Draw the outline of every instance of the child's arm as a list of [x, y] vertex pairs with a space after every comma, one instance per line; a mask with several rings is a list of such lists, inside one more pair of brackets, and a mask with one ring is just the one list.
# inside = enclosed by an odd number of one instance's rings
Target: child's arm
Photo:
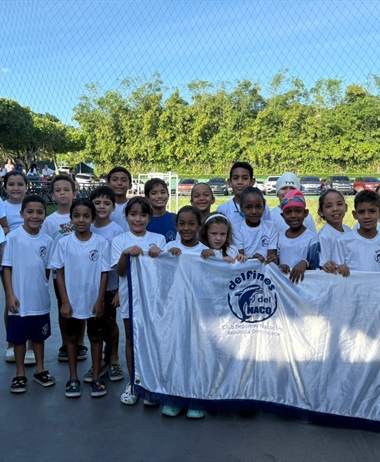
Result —
[[46, 279], [49, 280], [50, 274], [50, 269], [47, 269], [45, 270], [46, 274]]
[[5, 266], [3, 269], [3, 277], [4, 287], [6, 298], [6, 307], [7, 311], [14, 313], [18, 313], [20, 304], [18, 300], [13, 291], [12, 278], [12, 267]]
[[269, 249], [267, 253], [267, 257], [265, 261], [265, 264], [274, 263], [277, 265], [278, 264], [278, 260], [277, 251], [276, 249]]
[[108, 279], [108, 273], [106, 272], [102, 272], [98, 297], [93, 307], [92, 312], [95, 316], [95, 318], [97, 318], [101, 317], [104, 313], [104, 301], [105, 295]]
[[338, 271], [343, 277], [347, 277], [350, 276], [350, 270], [346, 263], [338, 265]]
[[167, 251], [173, 255], [178, 256], [182, 254], [182, 253], [181, 249], [177, 248], [178, 247], [173, 247], [171, 248]]
[[10, 231], [6, 216], [5, 216], [0, 219], [0, 225], [3, 229], [5, 235], [7, 235]]
[[127, 269], [127, 258], [126, 258], [128, 254], [136, 257], [145, 253], [143, 251], [139, 246], [135, 245], [123, 250], [121, 254], [118, 262], [116, 266], [116, 270], [118, 275], [123, 277], [126, 273]]
[[291, 282], [297, 284], [301, 279], [301, 283], [302, 282], [304, 278], [304, 274], [308, 266], [309, 266], [307, 261], [305, 260], [301, 260], [298, 264], [294, 266], [290, 272], [290, 274], [289, 278]]
[[156, 258], [162, 251], [157, 245], [153, 245], [149, 248], [148, 252], [148, 256], [150, 256], [152, 258]]
[[60, 295], [62, 302], [62, 306], [60, 310], [62, 317], [66, 318], [70, 318], [72, 315], [72, 307], [69, 300], [67, 293], [65, 282], [64, 270], [64, 267], [57, 269], [57, 284]]
[[235, 260], [239, 262], [246, 262], [248, 259], [248, 257], [243, 254], [245, 253], [240, 253], [240, 250], [239, 253], [236, 255]]
[[254, 253], [256, 254], [252, 255], [251, 259], [258, 259], [261, 263], [265, 263], [265, 257], [259, 253]]
[[338, 272], [339, 265], [334, 261], [333, 260], [329, 260], [322, 266], [322, 270], [323, 270], [328, 273], [333, 274], [337, 274]]

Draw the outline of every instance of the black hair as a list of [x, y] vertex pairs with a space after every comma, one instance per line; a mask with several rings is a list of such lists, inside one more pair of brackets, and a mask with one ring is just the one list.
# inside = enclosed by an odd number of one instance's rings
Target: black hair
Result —
[[159, 185], [166, 189], [165, 190], [169, 195], [168, 187], [164, 180], [163, 180], [159, 178], [152, 178], [145, 183], [144, 188], [144, 192], [145, 196], [149, 197], [149, 195], [154, 186]]
[[378, 186], [377, 187], [375, 191], [377, 193], [379, 193], [380, 189], [380, 185]]
[[148, 214], [151, 218], [153, 214], [153, 212], [152, 208], [148, 200], [144, 197], [140, 196], [136, 196], [128, 201], [124, 211], [126, 219], [133, 205], [137, 204], [141, 206], [142, 212]]
[[50, 190], [54, 195], [54, 188], [57, 181], [67, 181], [71, 186], [73, 192], [75, 193], [75, 184], [71, 177], [69, 175], [65, 174], [59, 174], [55, 176], [51, 182]]
[[337, 193], [343, 200], [345, 203], [345, 199], [343, 194], [339, 191], [335, 189], [329, 188], [331, 189], [326, 189], [319, 197], [319, 211], [322, 211], [326, 196], [330, 193]]
[[374, 205], [379, 208], [380, 208], [380, 196], [374, 191], [367, 190], [363, 190], [358, 193], [357, 194], [354, 199], [354, 209], [356, 210], [358, 205], [364, 203], [369, 203]]
[[263, 206], [265, 207], [266, 203], [266, 201], [261, 190], [260, 189], [256, 187], [251, 186], [244, 189], [244, 190], [241, 196], [240, 201], [240, 208], [242, 208], [247, 197], [248, 196], [251, 194], [255, 194], [259, 195], [259, 196], [263, 202]]
[[22, 178], [26, 186], [28, 185], [28, 181], [27, 176], [23, 173], [19, 171], [15, 170], [12, 170], [5, 175], [4, 180], [4, 188], [6, 189], [9, 178], [13, 176], [20, 175]]
[[108, 173], [107, 178], [107, 182], [110, 183], [111, 178], [114, 173], [118, 173], [121, 172], [127, 175], [130, 185], [132, 182], [132, 178], [131, 174], [126, 168], [122, 167], [118, 166], [120, 167], [115, 167]]
[[197, 219], [199, 225], [201, 226], [202, 222], [201, 215], [200, 211], [196, 208], [190, 205], [189, 205], [182, 207], [178, 212], [176, 218], [176, 224], [178, 224], [179, 218], [181, 213], [187, 213], [189, 212], [194, 214]]
[[90, 195], [90, 200], [93, 201], [97, 198], [104, 197], [106, 197], [110, 199], [114, 206], [115, 204], [115, 194], [113, 190], [108, 186], [99, 186], [92, 191]]
[[199, 182], [201, 183], [196, 183], [192, 189], [191, 190], [191, 194], [190, 199], [192, 202], [193, 198], [193, 194], [194, 194], [193, 192], [196, 187], [200, 185], [204, 185], [208, 187], [211, 193], [212, 197], [214, 197], [213, 192], [209, 184], [204, 182]]
[[43, 207], [46, 215], [47, 211], [47, 208], [45, 200], [40, 196], [36, 194], [30, 194], [32, 195], [25, 196], [22, 202], [21, 209], [22, 213], [26, 207], [29, 203], [36, 202], [37, 202], [44, 206]]
[[70, 219], [72, 219], [73, 212], [76, 207], [83, 206], [88, 207], [91, 211], [92, 218], [95, 219], [96, 215], [96, 210], [94, 204], [87, 198], [79, 198], [75, 200], [71, 206], [70, 211]]
[[227, 235], [226, 240], [224, 244], [221, 248], [222, 253], [225, 258], [227, 255], [227, 250], [230, 246], [232, 241], [232, 226], [230, 221], [224, 215], [219, 212], [212, 212], [206, 219], [203, 224], [203, 226], [200, 232], [200, 241], [205, 245], [210, 248], [211, 248], [209, 243], [207, 234], [209, 227], [213, 224], [223, 224], [227, 226]]
[[238, 168], [246, 169], [249, 173], [249, 174], [251, 181], [254, 177], [253, 168], [250, 164], [246, 162], [242, 162], [238, 161], [233, 164], [230, 170], [230, 179], [232, 179], [233, 173], [234, 170]]

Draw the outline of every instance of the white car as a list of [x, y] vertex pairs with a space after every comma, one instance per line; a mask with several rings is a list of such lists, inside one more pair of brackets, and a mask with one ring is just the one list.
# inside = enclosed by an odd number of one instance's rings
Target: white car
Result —
[[93, 174], [83, 173], [77, 173], [75, 177], [76, 181], [81, 185], [88, 185], [90, 184], [102, 182], [102, 183], [106, 182], [104, 180], [100, 180], [97, 176]]
[[264, 182], [260, 180], [256, 180], [254, 186], [258, 188], [264, 195], [265, 193], [265, 187]]
[[275, 193], [276, 191], [276, 183], [280, 176], [269, 176], [266, 180], [264, 184], [264, 194], [268, 194]]
[[141, 180], [140, 182], [137, 180], [132, 180], [131, 188], [129, 189], [127, 193], [130, 194], [137, 195], [143, 195], [144, 193], [144, 184]]

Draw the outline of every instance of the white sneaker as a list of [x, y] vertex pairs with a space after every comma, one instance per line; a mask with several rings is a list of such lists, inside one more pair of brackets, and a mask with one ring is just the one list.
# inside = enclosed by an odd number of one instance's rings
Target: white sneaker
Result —
[[10, 347], [6, 349], [5, 354], [5, 361], [8, 362], [13, 363], [15, 362], [14, 349], [13, 347]]
[[120, 399], [123, 404], [130, 405], [135, 405], [138, 400], [138, 396], [132, 393], [131, 386], [130, 382], [125, 389], [125, 391], [121, 394]]
[[24, 362], [25, 365], [35, 365], [36, 363], [34, 352], [33, 350], [27, 350], [25, 355]]
[[158, 406], [158, 404], [145, 399], [144, 400], [143, 402], [144, 406], [152, 407], [154, 407]]

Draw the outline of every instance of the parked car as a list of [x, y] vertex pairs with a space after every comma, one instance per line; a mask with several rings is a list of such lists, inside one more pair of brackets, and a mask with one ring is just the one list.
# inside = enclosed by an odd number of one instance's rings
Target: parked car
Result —
[[132, 180], [131, 187], [127, 192], [127, 194], [129, 194], [138, 195], [136, 194], [142, 195], [144, 194], [144, 190], [145, 186], [144, 187], [144, 182], [136, 180]]
[[104, 179], [103, 181], [99, 179], [96, 175], [87, 173], [77, 173], [75, 177], [76, 181], [81, 185], [87, 185], [96, 183], [101, 182], [105, 183]]
[[228, 188], [227, 181], [223, 178], [213, 178], [208, 181], [208, 183], [212, 191], [215, 195], [219, 194], [227, 196], [228, 194]]
[[258, 180], [256, 180], [254, 186], [261, 190], [264, 195], [265, 193], [265, 186], [264, 181]]
[[322, 188], [322, 183], [319, 177], [315, 176], [302, 176], [300, 179], [300, 189], [301, 191], [304, 195], [309, 194], [321, 194]]
[[64, 173], [69, 174], [69, 172], [71, 168], [70, 166], [64, 166], [66, 165], [58, 167], [58, 172], [60, 173]]
[[193, 179], [181, 179], [178, 184], [178, 195], [190, 195], [191, 193], [192, 188], [197, 184], [197, 180]]
[[360, 191], [363, 190], [370, 190], [375, 191], [376, 189], [380, 184], [380, 179], [379, 179], [375, 177], [359, 177], [354, 180], [354, 181], [353, 185], [355, 194]]
[[275, 193], [276, 191], [276, 183], [279, 177], [281, 176], [269, 176], [264, 183], [264, 194], [268, 194]]
[[352, 181], [347, 177], [349, 176], [341, 175], [334, 175], [330, 176], [326, 179], [325, 188], [326, 189], [332, 188], [337, 190], [343, 194], [350, 195], [354, 194], [354, 188], [353, 181]]

